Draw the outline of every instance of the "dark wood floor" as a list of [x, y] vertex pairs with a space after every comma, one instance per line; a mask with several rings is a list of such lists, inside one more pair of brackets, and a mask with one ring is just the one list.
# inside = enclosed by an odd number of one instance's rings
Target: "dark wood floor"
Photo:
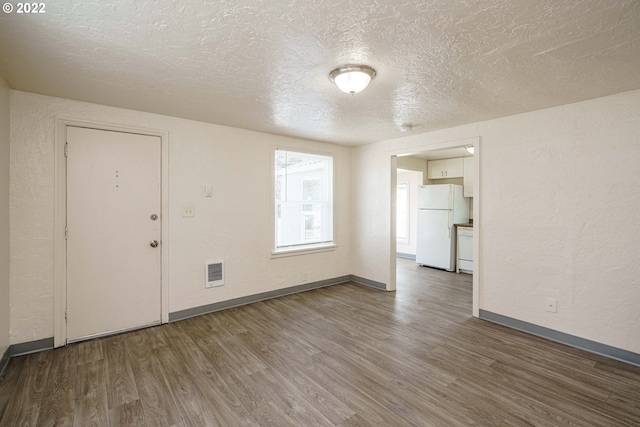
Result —
[[488, 323], [471, 317], [471, 276], [418, 267], [411, 261], [399, 260], [398, 291], [390, 294], [354, 284], [344, 284], [267, 301], [170, 324], [11, 359], [0, 381], [0, 426], [91, 426], [143, 425], [150, 426], [232, 425], [291, 426], [527, 426], [640, 426], [640, 369]]

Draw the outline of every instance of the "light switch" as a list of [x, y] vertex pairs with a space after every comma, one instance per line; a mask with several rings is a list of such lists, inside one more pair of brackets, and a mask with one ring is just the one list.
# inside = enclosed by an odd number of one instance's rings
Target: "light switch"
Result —
[[213, 195], [213, 186], [206, 186], [205, 189], [205, 197], [212, 197]]

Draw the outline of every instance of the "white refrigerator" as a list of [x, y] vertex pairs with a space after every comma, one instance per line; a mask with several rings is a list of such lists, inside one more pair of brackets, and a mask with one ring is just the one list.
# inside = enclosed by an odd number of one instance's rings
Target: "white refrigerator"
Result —
[[420, 186], [418, 190], [418, 213], [416, 259], [417, 264], [443, 269], [450, 271], [455, 271], [456, 237], [454, 223], [469, 223], [469, 199], [463, 197], [463, 189], [462, 185], [442, 184], [440, 185], [428, 185]]

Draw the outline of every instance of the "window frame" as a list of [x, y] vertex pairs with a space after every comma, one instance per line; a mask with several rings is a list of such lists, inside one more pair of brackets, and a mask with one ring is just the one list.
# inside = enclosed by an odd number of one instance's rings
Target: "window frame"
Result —
[[[271, 234], [270, 253], [270, 258], [275, 258], [307, 254], [320, 252], [331, 251], [337, 249], [336, 228], [337, 211], [336, 182], [337, 159], [335, 153], [288, 146], [272, 146], [270, 151], [271, 179], [270, 185], [271, 189], [270, 216], [270, 224], [269, 229]], [[275, 160], [276, 152], [280, 150], [313, 155], [325, 156], [332, 158], [331, 185], [331, 194], [332, 236], [331, 242], [323, 243], [314, 243], [282, 248], [277, 248], [276, 235], [277, 231], [276, 216], [276, 164]]]

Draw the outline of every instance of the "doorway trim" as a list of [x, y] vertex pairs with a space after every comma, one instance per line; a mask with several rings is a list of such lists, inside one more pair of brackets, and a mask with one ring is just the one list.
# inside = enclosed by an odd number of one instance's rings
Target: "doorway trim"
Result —
[[[387, 151], [390, 158], [391, 180], [390, 204], [391, 208], [390, 225], [390, 282], [387, 290], [396, 290], [396, 244], [395, 201], [397, 197], [395, 183], [395, 178], [397, 174], [397, 157], [428, 151], [468, 146], [474, 146], [474, 180], [473, 195], [474, 200], [473, 213], [474, 223], [480, 224], [480, 140], [480, 136], [475, 137], [433, 144], [414, 146], [402, 149]], [[479, 317], [480, 311], [481, 269], [481, 255], [480, 251], [481, 231], [481, 227], [474, 227], [474, 239], [473, 243], [474, 257], [474, 264], [472, 292], [472, 313], [474, 317]]]
[[54, 175], [54, 347], [66, 346], [67, 336], [65, 316], [66, 312], [66, 292], [67, 266], [65, 230], [67, 213], [66, 206], [66, 178], [67, 170], [66, 166], [65, 149], [67, 130], [68, 126], [89, 128], [99, 130], [130, 133], [160, 137], [161, 141], [161, 208], [162, 222], [161, 226], [162, 240], [161, 273], [161, 323], [167, 323], [169, 319], [169, 243], [169, 210], [168, 206], [169, 196], [168, 185], [169, 181], [168, 160], [168, 131], [123, 125], [66, 117], [57, 117], [55, 122]]

